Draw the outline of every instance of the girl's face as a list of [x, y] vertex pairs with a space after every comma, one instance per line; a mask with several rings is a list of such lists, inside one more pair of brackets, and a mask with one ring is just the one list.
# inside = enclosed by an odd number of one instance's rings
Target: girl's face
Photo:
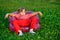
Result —
[[25, 13], [25, 9], [24, 9], [21, 11]]
[[23, 9], [22, 12], [20, 12], [21, 15], [25, 15], [26, 13], [25, 14], [25, 9]]

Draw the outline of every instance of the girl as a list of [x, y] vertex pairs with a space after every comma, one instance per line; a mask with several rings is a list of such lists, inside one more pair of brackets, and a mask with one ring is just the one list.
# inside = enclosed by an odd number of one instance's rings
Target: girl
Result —
[[30, 29], [29, 30], [30, 33], [36, 33], [34, 31], [36, 28], [37, 18], [36, 20], [36, 15], [39, 14], [42, 16], [42, 13], [40, 12], [32, 12], [31, 14], [27, 14], [25, 10], [25, 8], [21, 8], [17, 10], [19, 11], [15, 12], [18, 14], [9, 13], [5, 15], [5, 18], [12, 17], [16, 18], [12, 21], [12, 25], [13, 24], [16, 34], [18, 34], [20, 36], [24, 35], [23, 34], [22, 30], [21, 29], [22, 26], [27, 27], [25, 26], [29, 26]]

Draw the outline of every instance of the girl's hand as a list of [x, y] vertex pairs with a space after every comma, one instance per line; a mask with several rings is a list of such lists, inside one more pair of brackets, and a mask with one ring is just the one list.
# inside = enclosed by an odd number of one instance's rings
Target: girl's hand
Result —
[[39, 16], [43, 16], [44, 15], [40, 12], [37, 12], [41, 15]]
[[5, 15], [5, 19], [8, 18], [9, 14], [8, 13]]

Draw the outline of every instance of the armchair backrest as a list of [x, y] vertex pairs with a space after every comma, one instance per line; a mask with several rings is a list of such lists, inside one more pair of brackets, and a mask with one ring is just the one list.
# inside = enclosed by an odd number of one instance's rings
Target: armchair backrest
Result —
[[[14, 19], [15, 20], [17, 19], [14, 17], [9, 17], [8, 19], [11, 23]], [[26, 11], [26, 14], [31, 14], [33, 12], [31, 11]], [[13, 14], [17, 14], [17, 11], [16, 11], [14, 12], [13, 13]]]

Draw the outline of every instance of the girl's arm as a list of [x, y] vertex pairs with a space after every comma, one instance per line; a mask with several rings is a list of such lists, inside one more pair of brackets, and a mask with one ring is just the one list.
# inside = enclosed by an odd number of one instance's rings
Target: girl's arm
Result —
[[42, 15], [42, 13], [40, 12], [34, 12], [29, 16], [31, 17], [32, 16], [36, 16], [34, 15], [40, 14], [41, 17]]
[[12, 13], [7, 13], [5, 16], [5, 18], [8, 18], [10, 16], [16, 16]]

